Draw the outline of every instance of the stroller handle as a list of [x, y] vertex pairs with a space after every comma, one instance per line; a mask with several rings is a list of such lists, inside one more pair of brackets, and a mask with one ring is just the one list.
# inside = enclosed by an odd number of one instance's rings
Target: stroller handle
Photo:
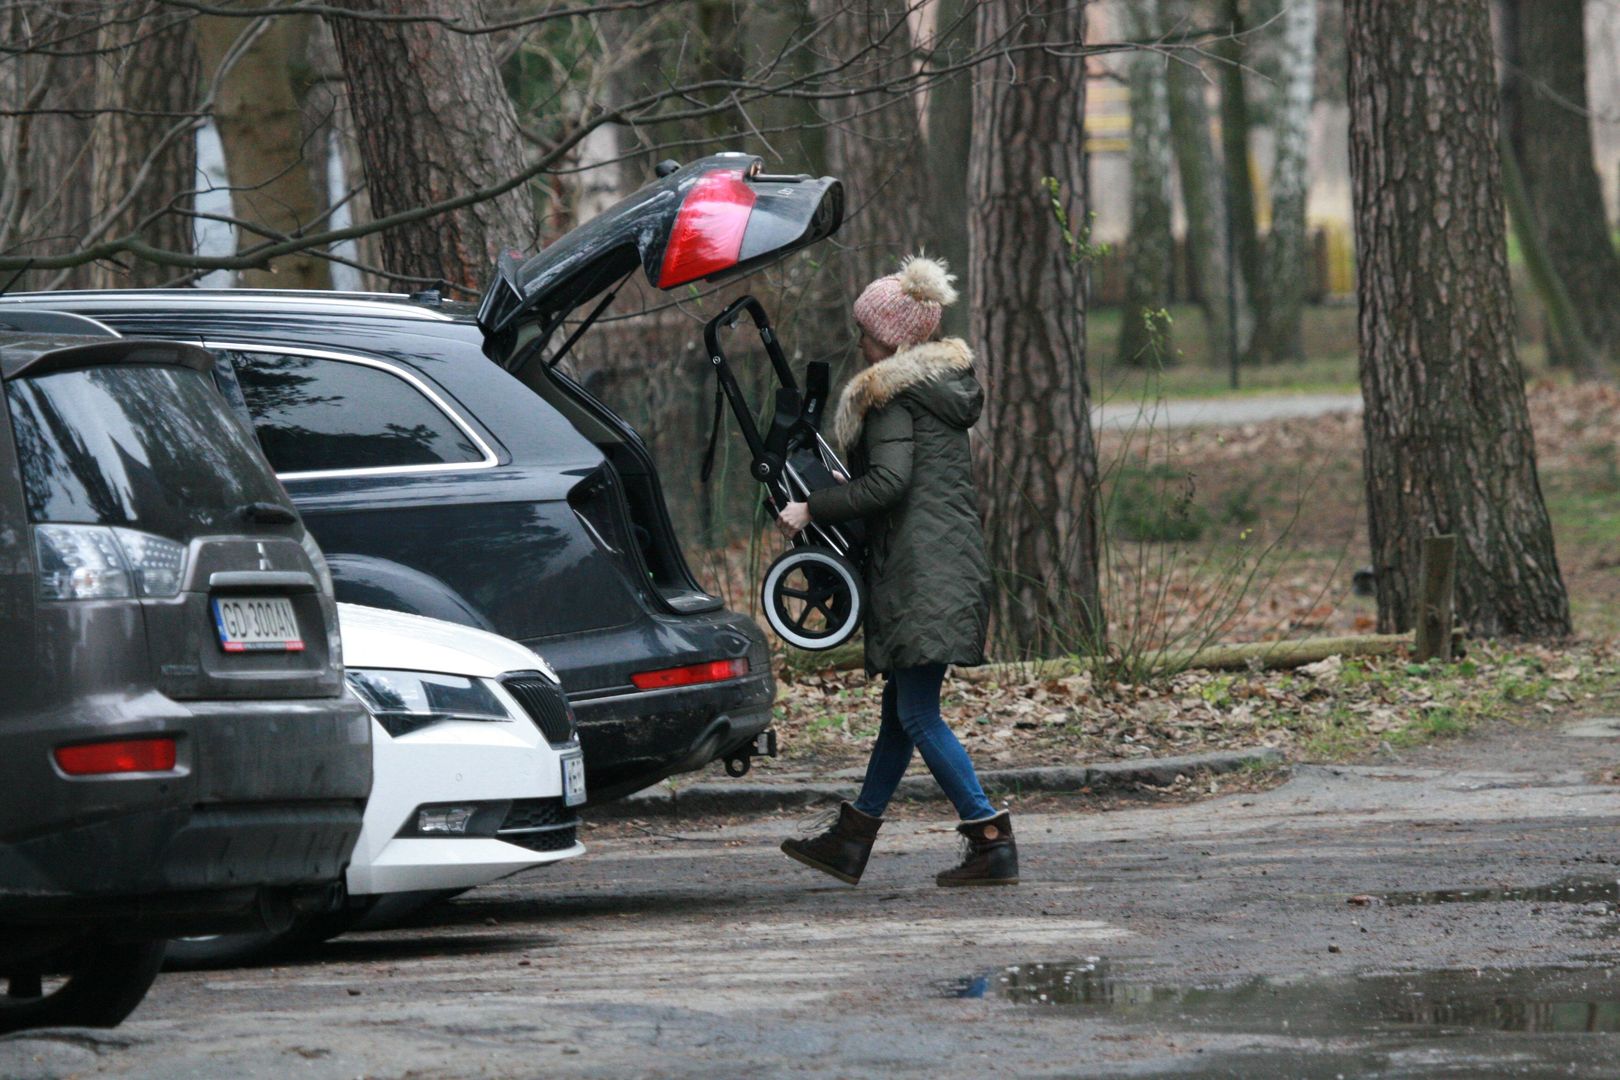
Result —
[[746, 311], [754, 323], [781, 386], [790, 389], [797, 389], [797, 383], [780, 344], [772, 328], [763, 304], [750, 293], [735, 300], [705, 324], [704, 333], [705, 346], [711, 358], [724, 356], [719, 343], [719, 326], [734, 328], [742, 312]]

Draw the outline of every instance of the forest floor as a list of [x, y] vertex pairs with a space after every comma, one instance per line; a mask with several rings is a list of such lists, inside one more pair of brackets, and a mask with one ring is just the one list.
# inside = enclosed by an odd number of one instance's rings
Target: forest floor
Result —
[[[1530, 720], [1577, 703], [1620, 697], [1620, 456], [1620, 391], [1539, 380], [1528, 387], [1541, 476], [1578, 637], [1559, 648], [1469, 641], [1467, 657], [1454, 664], [1415, 665], [1403, 656], [1332, 662], [1299, 672], [1189, 672], [1132, 683], [1117, 664], [1058, 679], [1033, 666], [994, 683], [951, 678], [944, 696], [946, 716], [984, 767], [1010, 767], [1270, 744], [1301, 760], [1344, 760], [1460, 733], [1489, 718]], [[1368, 561], [1358, 416], [1335, 415], [1232, 426], [1100, 433], [1106, 549], [1104, 597], [1113, 645], [1128, 660], [1155, 648], [1371, 632], [1377, 627], [1374, 602], [1352, 590], [1352, 573]], [[881, 683], [858, 672], [817, 666], [819, 654], [791, 653], [780, 658], [777, 718], [785, 769], [829, 769], [859, 764], [875, 732]]]

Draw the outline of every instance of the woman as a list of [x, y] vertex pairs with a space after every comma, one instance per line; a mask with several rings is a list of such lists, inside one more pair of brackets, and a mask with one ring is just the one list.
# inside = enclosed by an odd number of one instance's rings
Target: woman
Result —
[[972, 478], [968, 431], [980, 414], [984, 395], [972, 372], [972, 353], [960, 339], [935, 340], [944, 307], [957, 299], [952, 277], [940, 262], [916, 257], [905, 260], [900, 271], [869, 284], [853, 306], [866, 368], [847, 384], [835, 413], [834, 436], [850, 455], [854, 478], [783, 508], [778, 524], [790, 538], [812, 521], [828, 523], [864, 518], [867, 532], [865, 647], [867, 671], [886, 675], [881, 724], [858, 800], [842, 804], [835, 825], [818, 836], [781, 844], [788, 857], [854, 885], [862, 874], [888, 804], [916, 748], [960, 816], [967, 852], [961, 865], [936, 876], [938, 885], [1012, 885], [1018, 882], [1017, 855], [1008, 812], [997, 813], [985, 797], [967, 753], [940, 716], [940, 691], [947, 666], [983, 663], [990, 581]]

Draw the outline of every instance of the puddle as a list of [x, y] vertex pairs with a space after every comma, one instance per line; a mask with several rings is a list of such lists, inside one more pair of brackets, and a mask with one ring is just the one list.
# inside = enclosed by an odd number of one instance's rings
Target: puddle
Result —
[[1364, 976], [1289, 978], [1254, 977], [1231, 983], [1176, 983], [1126, 963], [1091, 957], [1079, 961], [1017, 965], [959, 980], [946, 987], [947, 997], [998, 998], [1020, 1005], [1094, 1012], [1122, 1020], [1224, 1030], [1256, 1031], [1325, 1036], [1366, 1032], [1371, 1028], [1553, 1033], [1580, 1032], [1620, 1033], [1620, 980], [1613, 969], [1522, 968], [1498, 971], [1442, 971]]
[[1524, 902], [1585, 904], [1604, 903], [1613, 908], [1620, 907], [1620, 880], [1575, 878], [1549, 884], [1532, 886], [1377, 893], [1367, 894], [1374, 902], [1391, 906], [1419, 906], [1468, 902], [1495, 903]]

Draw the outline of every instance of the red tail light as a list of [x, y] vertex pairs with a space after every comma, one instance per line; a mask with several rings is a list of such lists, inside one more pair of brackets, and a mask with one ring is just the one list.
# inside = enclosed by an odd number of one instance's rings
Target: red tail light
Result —
[[633, 684], [639, 689], [645, 690], [673, 688], [722, 681], [747, 675], [750, 669], [747, 658], [737, 658], [633, 674], [631, 678]]
[[743, 238], [756, 200], [754, 190], [743, 178], [742, 169], [711, 172], [697, 180], [683, 201], [666, 247], [657, 283], [659, 289], [667, 289], [729, 269], [738, 261]]
[[75, 776], [144, 772], [160, 772], [172, 770], [176, 762], [176, 741], [172, 736], [102, 742], [61, 747], [54, 751], [55, 760], [64, 773]]

